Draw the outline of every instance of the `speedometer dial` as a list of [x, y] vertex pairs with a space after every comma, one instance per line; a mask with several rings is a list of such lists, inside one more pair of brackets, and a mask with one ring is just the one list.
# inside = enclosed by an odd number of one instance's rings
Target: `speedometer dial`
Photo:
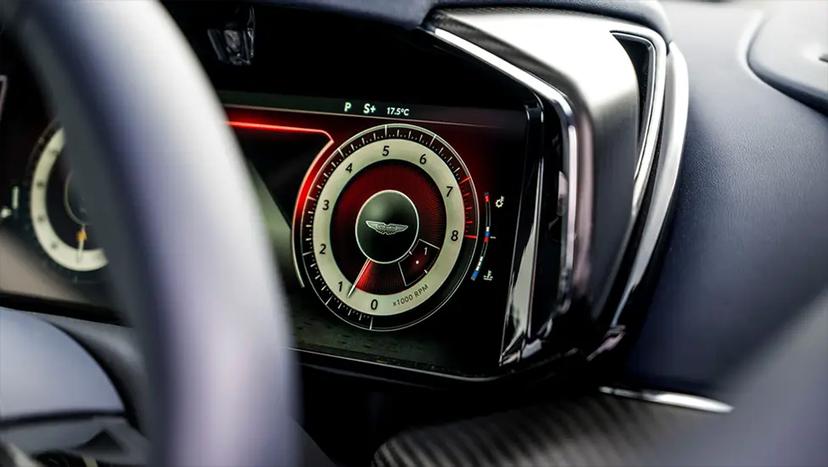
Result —
[[63, 129], [51, 126], [45, 133], [34, 152], [35, 160], [29, 195], [29, 212], [33, 230], [37, 240], [43, 250], [54, 263], [73, 273], [87, 273], [99, 270], [107, 265], [107, 259], [101, 247], [97, 244], [84, 201], [74, 188], [75, 182], [71, 172], [59, 160], [65, 145]]
[[390, 124], [367, 129], [345, 142], [321, 165], [315, 164], [308, 176], [294, 218], [300, 225], [294, 226], [296, 258], [310, 286], [328, 309], [351, 324], [371, 330], [391, 330], [409, 326], [431, 315], [452, 295], [467, 271], [476, 245], [478, 222], [477, 200], [473, 181], [463, 161], [447, 142], [429, 130], [412, 125]]

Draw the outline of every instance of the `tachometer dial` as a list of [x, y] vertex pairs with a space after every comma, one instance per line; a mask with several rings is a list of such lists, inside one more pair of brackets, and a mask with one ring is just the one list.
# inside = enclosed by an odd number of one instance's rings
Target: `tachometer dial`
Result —
[[345, 142], [323, 163], [315, 163], [300, 194], [294, 228], [295, 254], [307, 281], [328, 309], [349, 323], [371, 330], [391, 330], [406, 327], [431, 315], [453, 294], [468, 269], [476, 245], [478, 225], [477, 199], [473, 182], [463, 161], [450, 145], [433, 132], [413, 125], [389, 124], [367, 129]]
[[64, 134], [61, 128], [49, 128], [34, 151], [34, 169], [29, 190], [29, 212], [34, 233], [39, 244], [49, 258], [63, 268], [76, 273], [97, 271], [107, 265], [107, 260], [103, 251], [95, 241], [93, 227], [88, 217], [84, 201], [75, 191], [73, 174], [58, 162], [64, 148]]

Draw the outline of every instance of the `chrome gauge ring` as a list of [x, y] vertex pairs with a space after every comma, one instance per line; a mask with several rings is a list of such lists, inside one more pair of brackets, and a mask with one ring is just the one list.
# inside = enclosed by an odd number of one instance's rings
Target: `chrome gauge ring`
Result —
[[99, 270], [107, 265], [107, 259], [102, 249], [96, 242], [92, 230], [92, 226], [88, 218], [84, 201], [73, 188], [73, 180], [72, 173], [64, 168], [59, 159], [64, 149], [65, 142], [63, 129], [50, 127], [44, 134], [34, 152], [34, 165], [29, 192], [29, 212], [32, 228], [38, 243], [47, 256], [59, 266], [73, 273], [86, 273]]
[[422, 127], [404, 124], [390, 124], [369, 128], [346, 141], [321, 164], [314, 164], [300, 195], [299, 210], [295, 254], [307, 281], [328, 309], [349, 323], [371, 330], [392, 330], [409, 326], [431, 315], [453, 294], [468, 269], [476, 245], [478, 225], [477, 198], [473, 181], [458, 153], [436, 134]]

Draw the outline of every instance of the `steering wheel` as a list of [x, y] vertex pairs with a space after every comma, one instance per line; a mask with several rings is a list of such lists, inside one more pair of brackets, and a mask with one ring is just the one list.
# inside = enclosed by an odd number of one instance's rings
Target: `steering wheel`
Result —
[[290, 415], [294, 407], [294, 367], [285, 348], [288, 338], [281, 287], [241, 154], [213, 90], [187, 42], [160, 3], [148, 1], [115, 2], [48, 0], [1, 0], [0, 18], [12, 32], [36, 71], [66, 133], [69, 160], [76, 172], [108, 255], [117, 302], [139, 334], [150, 377], [149, 432], [152, 443], [150, 465], [237, 465], [294, 464], [296, 435]]

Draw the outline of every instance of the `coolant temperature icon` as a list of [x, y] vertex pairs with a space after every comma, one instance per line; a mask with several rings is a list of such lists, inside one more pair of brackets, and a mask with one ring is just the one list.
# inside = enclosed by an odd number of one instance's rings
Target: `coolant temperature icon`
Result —
[[[477, 279], [481, 271], [488, 249], [490, 240], [494, 239], [495, 237], [491, 235], [491, 228], [492, 224], [491, 213], [491, 199], [489, 193], [484, 193], [485, 223], [483, 233], [483, 245], [475, 267], [470, 278], [473, 282]], [[487, 271], [483, 278], [486, 281], [490, 281], [493, 279], [491, 270], [487, 270]], [[502, 206], [503, 200], [502, 196], [494, 202], [498, 207]]]

